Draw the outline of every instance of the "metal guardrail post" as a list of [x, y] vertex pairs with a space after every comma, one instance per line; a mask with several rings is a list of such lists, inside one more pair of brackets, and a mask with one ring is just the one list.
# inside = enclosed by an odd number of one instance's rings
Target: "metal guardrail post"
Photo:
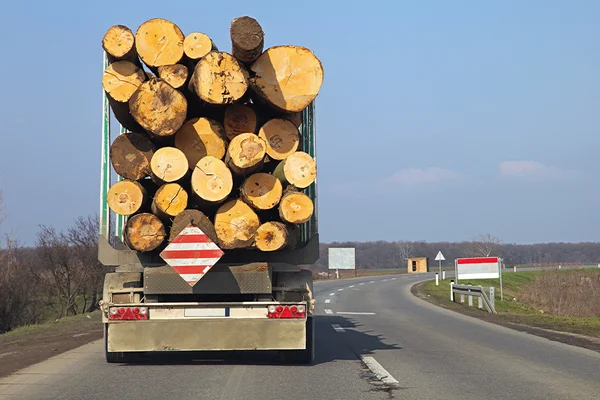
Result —
[[483, 309], [483, 300], [481, 296], [479, 297], [478, 298], [478, 307], [479, 309]]
[[471, 286], [473, 285], [469, 284], [468, 286], [469, 286], [468, 304], [469, 307], [471, 307], [473, 306], [473, 296], [469, 293], [471, 293]]
[[494, 287], [490, 287], [489, 290], [489, 297], [492, 308], [495, 310], [495, 289]]

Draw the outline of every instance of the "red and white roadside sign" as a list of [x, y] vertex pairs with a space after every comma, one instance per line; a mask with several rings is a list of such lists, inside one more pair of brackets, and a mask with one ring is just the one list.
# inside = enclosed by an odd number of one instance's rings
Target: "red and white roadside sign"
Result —
[[472, 279], [491, 279], [500, 277], [500, 259], [497, 257], [478, 257], [474, 258], [460, 258], [456, 259], [456, 276], [457, 280]]
[[190, 286], [194, 286], [218, 261], [222, 257], [224, 253], [200, 228], [190, 224], [160, 253], [161, 258], [175, 270]]

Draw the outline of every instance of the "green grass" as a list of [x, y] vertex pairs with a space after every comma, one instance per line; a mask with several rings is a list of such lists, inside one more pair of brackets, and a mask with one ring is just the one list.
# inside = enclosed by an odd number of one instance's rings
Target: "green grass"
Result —
[[[600, 318], [580, 318], [558, 317], [544, 313], [521, 300], [521, 294], [524, 287], [535, 280], [543, 271], [533, 272], [503, 273], [503, 284], [504, 300], [500, 300], [499, 279], [459, 281], [458, 284], [471, 284], [475, 286], [494, 287], [496, 292], [495, 305], [498, 317], [507, 322], [529, 325], [531, 326], [592, 336], [600, 337]], [[433, 302], [442, 306], [472, 315], [488, 316], [487, 311], [477, 309], [477, 300], [474, 301], [475, 307], [469, 307], [466, 299], [462, 305], [458, 294], [454, 304], [450, 300], [449, 278], [444, 281], [440, 281], [440, 285], [436, 286], [434, 281], [427, 281], [420, 287], [419, 291]], [[565, 270], [560, 273], [568, 273], [572, 270]], [[595, 273], [598, 271], [589, 271]]]

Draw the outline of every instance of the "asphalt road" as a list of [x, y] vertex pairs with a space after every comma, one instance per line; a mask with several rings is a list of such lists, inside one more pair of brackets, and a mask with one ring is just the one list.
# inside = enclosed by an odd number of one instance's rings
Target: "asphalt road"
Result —
[[113, 398], [155, 400], [176, 399], [278, 400], [312, 399], [600, 399], [600, 354], [490, 324], [431, 305], [410, 295], [410, 286], [424, 276], [397, 275], [393, 277], [369, 277], [316, 283], [317, 307], [317, 360], [314, 366], [282, 366], [275, 354], [252, 356], [245, 354], [229, 354], [226, 358], [198, 354], [174, 357], [156, 357], [131, 365], [105, 364], [101, 341], [95, 342], [28, 368], [0, 381], [0, 399], [108, 399]]

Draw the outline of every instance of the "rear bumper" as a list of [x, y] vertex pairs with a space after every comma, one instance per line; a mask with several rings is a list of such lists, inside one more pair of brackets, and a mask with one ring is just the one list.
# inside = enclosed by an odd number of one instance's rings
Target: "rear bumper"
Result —
[[175, 351], [251, 350], [285, 350], [304, 349], [306, 345], [306, 319], [228, 318], [216, 318], [211, 319], [183, 319], [124, 321], [108, 321], [108, 352], [114, 352]]

